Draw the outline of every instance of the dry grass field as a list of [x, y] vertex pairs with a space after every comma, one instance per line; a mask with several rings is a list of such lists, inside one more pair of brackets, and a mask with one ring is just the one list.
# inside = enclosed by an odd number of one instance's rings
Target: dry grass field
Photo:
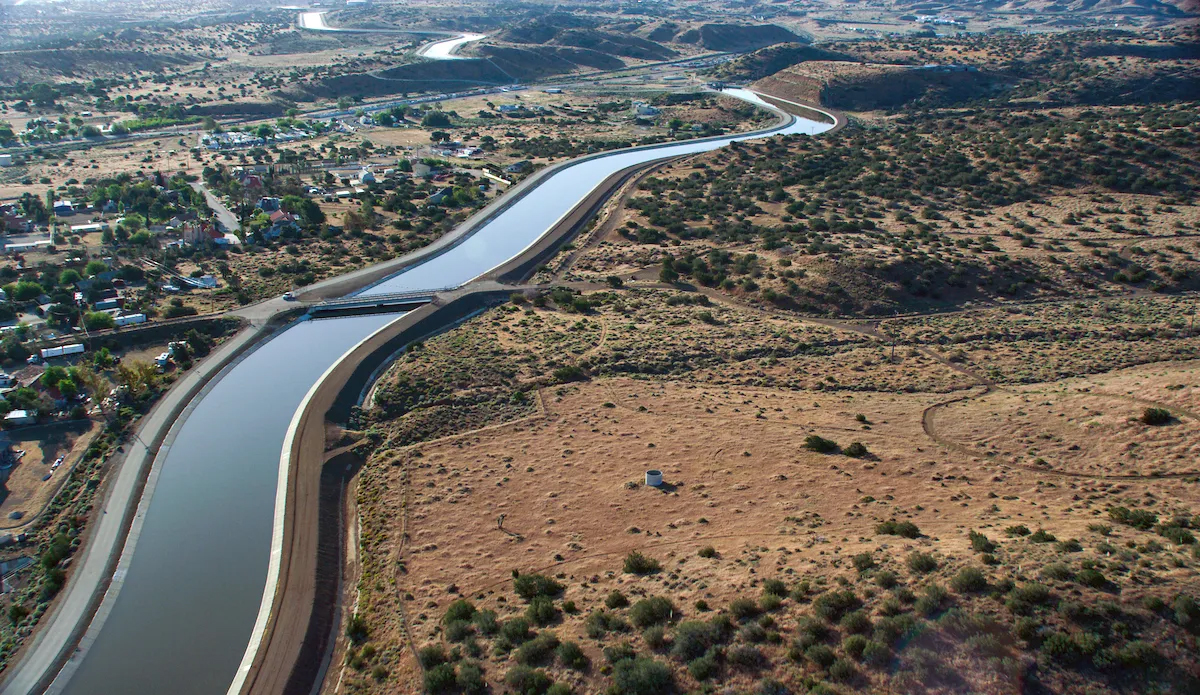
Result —
[[[1200, 499], [1195, 453], [1198, 370], [1191, 331], [1169, 328], [1172, 310], [1153, 297], [914, 317], [871, 324], [836, 324], [638, 284], [575, 296], [568, 291], [495, 309], [410, 351], [386, 374], [362, 423], [373, 446], [359, 485], [358, 597], [348, 642], [330, 679], [345, 692], [472, 692], [484, 680], [497, 692], [825, 692], [1012, 692], [1037, 686], [1049, 692], [1125, 692], [1152, 682], [1185, 690], [1196, 685], [1194, 604], [1180, 598], [1200, 591], [1191, 532]], [[1060, 340], [1029, 329], [1056, 325], [1065, 310], [1085, 315], [1089, 345], [1074, 351], [1074, 379], [1022, 367], [1059, 361]], [[1134, 325], [1161, 337], [1121, 351]], [[647, 469], [661, 469], [666, 484], [657, 490], [643, 484]], [[1165, 425], [1141, 422], [1147, 407], [1167, 410]], [[987, 340], [1010, 351], [985, 350]]]

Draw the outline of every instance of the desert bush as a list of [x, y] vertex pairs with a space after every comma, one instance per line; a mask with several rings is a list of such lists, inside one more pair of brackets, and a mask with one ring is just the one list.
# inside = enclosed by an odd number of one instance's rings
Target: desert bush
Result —
[[996, 548], [996, 544], [984, 535], [973, 530], [969, 532], [969, 539], [973, 550], [982, 553], [989, 553], [994, 552]]
[[436, 666], [447, 662], [447, 657], [444, 648], [440, 645], [427, 645], [418, 650], [418, 660], [424, 669], [430, 669]]
[[514, 658], [519, 664], [530, 665], [538, 665], [543, 664], [550, 660], [559, 644], [558, 638], [552, 633], [548, 631], [543, 631], [533, 638], [527, 641], [518, 648], [514, 654]]
[[869, 641], [866, 637], [858, 634], [854, 634], [847, 637], [842, 644], [842, 648], [845, 653], [855, 659], [861, 659], [864, 651]]
[[889, 570], [884, 570], [877, 573], [874, 578], [876, 585], [884, 589], [890, 589], [894, 587], [898, 584], [898, 578], [896, 574]]
[[662, 568], [660, 563], [655, 559], [648, 557], [637, 551], [633, 551], [626, 556], [623, 567], [623, 571], [630, 574], [643, 575], [654, 574], [660, 572]]
[[1056, 550], [1061, 553], [1070, 553], [1079, 552], [1083, 549], [1081, 543], [1075, 539], [1068, 539], [1068, 540], [1057, 543]]
[[1021, 639], [1027, 642], [1032, 643], [1038, 639], [1041, 628], [1041, 624], [1037, 619], [1030, 617], [1020, 617], [1014, 624], [1014, 633]]
[[788, 591], [786, 583], [778, 579], [768, 579], [763, 582], [763, 593], [780, 597], [787, 597]]
[[673, 603], [665, 597], [654, 597], [636, 602], [630, 610], [629, 616], [634, 625], [640, 628], [644, 628], [653, 625], [664, 624], [673, 618], [675, 611]]
[[1047, 543], [1054, 542], [1057, 540], [1055, 536], [1049, 532], [1043, 529], [1039, 529], [1029, 536], [1029, 541], [1036, 543]]
[[484, 635], [493, 635], [499, 630], [499, 624], [497, 618], [497, 614], [491, 610], [483, 610], [475, 613], [472, 620], [478, 630]]
[[457, 679], [455, 670], [452, 664], [441, 663], [427, 669], [424, 676], [424, 683], [425, 691], [432, 694], [448, 692], [455, 688]]
[[1153, 528], [1158, 521], [1158, 517], [1155, 513], [1145, 510], [1132, 510], [1121, 506], [1108, 509], [1108, 515], [1113, 521], [1136, 528], [1140, 530], [1149, 530]]
[[866, 611], [861, 609], [847, 613], [841, 620], [839, 624], [846, 631], [853, 634], [864, 634], [870, 632], [872, 627], [871, 621]]
[[854, 441], [843, 450], [844, 455], [855, 458], [861, 458], [867, 456], [869, 453], [867, 447], [860, 442]]
[[751, 645], [740, 644], [735, 646], [728, 650], [726, 657], [728, 662], [743, 669], [750, 670], [761, 668], [766, 663], [766, 659], [758, 647]]
[[867, 571], [875, 567], [875, 563], [872, 552], [864, 552], [852, 556], [851, 561], [856, 570], [862, 573]]
[[509, 669], [505, 676], [505, 683], [513, 693], [521, 695], [542, 695], [547, 692], [554, 682], [545, 672], [522, 665], [518, 665]]
[[807, 436], [804, 442], [804, 448], [817, 453], [828, 454], [836, 453], [839, 449], [838, 444], [834, 441], [815, 434]]
[[673, 678], [671, 671], [666, 665], [649, 658], [641, 657], [622, 661], [614, 666], [612, 677], [613, 685], [609, 692], [615, 695], [657, 695], [667, 692], [671, 689]]
[[702, 657], [718, 640], [718, 633], [710, 623], [698, 621], [687, 621], [681, 623], [675, 628], [672, 640], [671, 655], [684, 661], [691, 661]]
[[876, 525], [876, 533], [883, 535], [893, 535], [913, 539], [920, 537], [921, 533], [918, 527], [911, 522], [890, 520]]
[[545, 626], [554, 622], [559, 617], [559, 611], [550, 598], [543, 596], [537, 596], [530, 601], [525, 614], [528, 619], [534, 624], [540, 626]]
[[1074, 572], [1065, 563], [1052, 563], [1047, 565], [1043, 568], [1042, 573], [1047, 577], [1059, 581], [1069, 580], [1074, 576]]
[[462, 620], [457, 620], [445, 624], [444, 632], [447, 640], [453, 642], [460, 642], [467, 638], [472, 632], [470, 623]]
[[471, 602], [464, 599], [459, 599], [454, 601], [448, 606], [443, 618], [444, 622], [448, 623], [456, 621], [470, 621], [476, 612], [475, 606]]
[[719, 671], [719, 664], [716, 656], [710, 653], [705, 654], [690, 661], [687, 666], [688, 673], [695, 679], [702, 682], [710, 679], [716, 676]]
[[876, 667], [880, 667], [888, 663], [892, 657], [891, 650], [883, 644], [874, 640], [866, 642], [862, 654], [862, 660], [869, 665]]
[[985, 575], [980, 569], [973, 567], [964, 567], [952, 578], [950, 583], [952, 588], [959, 593], [975, 593], [983, 591], [987, 588], [987, 580]]
[[1026, 525], [1016, 525], [1005, 528], [1005, 533], [1011, 537], [1020, 537], [1029, 536], [1031, 532]]
[[626, 632], [629, 628], [628, 623], [621, 617], [605, 611], [595, 611], [589, 615], [584, 624], [585, 632], [591, 638], [598, 639], [609, 632]]
[[530, 631], [530, 624], [528, 620], [522, 617], [516, 617], [504, 622], [499, 631], [500, 636], [506, 640], [511, 644], [516, 645], [521, 644], [533, 637]]
[[730, 602], [729, 611], [734, 617], [740, 620], [746, 620], [755, 617], [759, 614], [760, 610], [757, 602], [752, 599], [744, 597], [739, 597]]
[[1200, 604], [1192, 596], [1185, 594], [1180, 594], [1174, 600], [1171, 606], [1177, 623], [1184, 628], [1194, 633], [1200, 633]]
[[1100, 571], [1093, 568], [1089, 568], [1080, 571], [1076, 576], [1076, 580], [1081, 584], [1094, 588], [1101, 588], [1106, 585], [1107, 581], [1104, 575]]
[[1072, 663], [1080, 657], [1080, 652], [1075, 642], [1067, 632], [1057, 632], [1044, 639], [1041, 648], [1041, 653], [1051, 661], [1062, 665]]
[[479, 665], [474, 663], [465, 663], [459, 666], [456, 681], [458, 687], [465, 695], [479, 695], [487, 691], [487, 687], [483, 671]]
[[612, 665], [624, 660], [631, 660], [637, 657], [636, 650], [627, 642], [623, 642], [618, 644], [606, 647], [602, 650], [606, 660]]
[[828, 645], [819, 644], [808, 648], [805, 652], [805, 658], [823, 668], [829, 667], [837, 658], [836, 654]]
[[926, 587], [922, 595], [917, 601], [914, 607], [917, 612], [928, 617], [938, 613], [945, 602], [947, 594], [946, 590], [942, 587], [936, 584], [932, 584]]
[[628, 598], [621, 592], [615, 589], [609, 593], [605, 600], [606, 607], [610, 609], [616, 609], [625, 607], [629, 605]]
[[1143, 412], [1140, 419], [1144, 424], [1154, 426], [1160, 426], [1168, 424], [1173, 420], [1173, 416], [1169, 410], [1163, 408], [1153, 407], [1147, 407]]
[[857, 669], [851, 661], [844, 659], [837, 659], [834, 663], [829, 666], [829, 676], [834, 680], [840, 682], [848, 682], [854, 679], [857, 674]]
[[643, 640], [648, 647], [655, 650], [660, 650], [666, 646], [667, 642], [665, 632], [665, 628], [661, 625], [653, 625], [643, 630], [642, 635]]
[[938, 568], [938, 562], [931, 554], [919, 552], [914, 552], [907, 558], [906, 563], [909, 568], [914, 572], [921, 574], [926, 574], [935, 570]]
[[555, 650], [559, 662], [565, 667], [574, 670], [582, 672], [587, 671], [589, 666], [589, 659], [576, 642], [566, 641], [562, 641]]
[[709, 559], [717, 557], [717, 553], [716, 549], [712, 546], [705, 546], [698, 551], [698, 557]]
[[837, 621], [846, 613], [859, 607], [862, 603], [852, 590], [847, 589], [827, 592], [819, 596], [813, 603], [814, 614], [831, 622]]
[[541, 596], [553, 598], [562, 593], [565, 588], [562, 584], [550, 578], [536, 573], [522, 574], [514, 579], [514, 590], [523, 600], [530, 601], [536, 597]]

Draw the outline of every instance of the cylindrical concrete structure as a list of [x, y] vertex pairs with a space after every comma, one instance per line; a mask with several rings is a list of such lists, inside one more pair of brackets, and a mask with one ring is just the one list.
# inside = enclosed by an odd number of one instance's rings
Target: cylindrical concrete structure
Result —
[[656, 469], [646, 470], [645, 479], [645, 484], [648, 486], [658, 487], [662, 485], [663, 480], [661, 471]]

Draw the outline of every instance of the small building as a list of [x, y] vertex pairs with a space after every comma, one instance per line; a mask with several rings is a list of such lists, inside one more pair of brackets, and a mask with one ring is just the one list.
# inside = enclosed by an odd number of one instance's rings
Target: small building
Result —
[[510, 173], [524, 173], [532, 169], [532, 163], [527, 160], [522, 160], [509, 165], [505, 167], [505, 172]]
[[9, 167], [13, 166], [13, 159], [11, 154], [0, 154], [0, 167]]
[[269, 213], [279, 210], [281, 206], [281, 200], [276, 197], [261, 197], [255, 207], [264, 212]]
[[66, 200], [59, 200], [54, 202], [53, 209], [54, 214], [58, 216], [70, 216], [74, 214], [75, 210], [72, 201]]
[[71, 225], [70, 230], [72, 234], [84, 234], [101, 232], [107, 227], [102, 223], [91, 223], [87, 224]]
[[376, 182], [376, 177], [368, 168], [364, 167], [359, 174], [359, 184], [368, 184]]
[[30, 411], [24, 410], [13, 410], [6, 414], [4, 420], [6, 426], [25, 426], [35, 424], [37, 420], [36, 415]]

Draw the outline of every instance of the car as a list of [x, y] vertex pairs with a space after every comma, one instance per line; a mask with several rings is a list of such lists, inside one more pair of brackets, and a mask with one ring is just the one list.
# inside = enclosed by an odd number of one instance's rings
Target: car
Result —
[[284, 293], [282, 297], [285, 301], [295, 301], [296, 298], [293, 292], [289, 291]]

